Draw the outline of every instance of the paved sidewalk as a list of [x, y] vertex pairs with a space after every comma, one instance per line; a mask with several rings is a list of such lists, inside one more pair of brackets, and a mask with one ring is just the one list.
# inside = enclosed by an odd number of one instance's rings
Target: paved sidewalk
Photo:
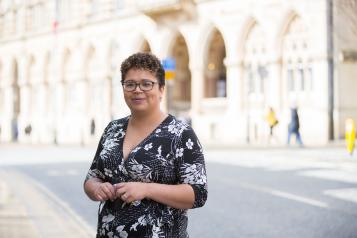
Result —
[[0, 179], [0, 237], [7, 238], [18, 238], [22, 237], [33, 238], [40, 237], [35, 226], [25, 207], [8, 187], [7, 183]]
[[60, 201], [47, 190], [39, 184], [28, 177], [10, 169], [5, 170], [0, 168], [0, 193], [2, 197], [0, 204], [0, 238], [40, 238], [44, 237], [59, 238], [86, 238], [95, 237], [95, 231], [81, 220], [77, 215], [73, 213], [71, 209], [68, 209], [68, 205]]

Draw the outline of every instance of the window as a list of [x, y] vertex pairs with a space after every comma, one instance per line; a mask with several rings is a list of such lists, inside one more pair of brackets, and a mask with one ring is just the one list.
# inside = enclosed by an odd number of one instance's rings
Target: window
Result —
[[299, 89], [300, 91], [304, 91], [305, 85], [304, 86], [305, 82], [304, 77], [304, 72], [303, 68], [299, 68], [297, 71], [297, 77], [298, 81], [297, 84], [299, 85]]
[[287, 80], [288, 90], [289, 92], [293, 92], [295, 89], [294, 80], [294, 76], [293, 71], [292, 69], [288, 69], [287, 72]]
[[266, 64], [267, 64], [266, 55], [266, 49], [264, 35], [265, 35], [260, 25], [256, 23], [249, 32], [244, 48], [245, 55], [244, 56], [244, 62], [248, 67], [245, 68], [247, 77], [246, 76], [247, 84], [247, 89], [246, 94], [252, 94], [259, 95], [261, 99], [263, 99], [262, 95], [264, 95], [265, 91], [265, 85], [268, 78], [268, 70]]
[[309, 66], [307, 71], [308, 77], [307, 75], [308, 79], [309, 87], [310, 91], [313, 91], [313, 70], [311, 66]]
[[308, 58], [309, 49], [308, 38], [308, 32], [301, 18], [297, 16], [291, 22], [287, 31], [283, 39], [283, 68], [285, 68], [287, 81], [286, 83], [287, 87], [287, 92], [301, 95], [305, 95], [305, 93], [311, 91], [312, 87], [312, 75], [311, 62]]

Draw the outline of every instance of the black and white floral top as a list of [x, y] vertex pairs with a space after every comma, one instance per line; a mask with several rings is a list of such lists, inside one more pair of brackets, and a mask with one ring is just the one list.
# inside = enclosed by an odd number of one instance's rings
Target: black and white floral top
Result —
[[[110, 122], [103, 134], [100, 141], [92, 164], [88, 172], [86, 180], [94, 177], [113, 184], [121, 182], [137, 181], [141, 182], [169, 184], [188, 184], [192, 186], [195, 195], [194, 208], [203, 206], [207, 198], [207, 183], [204, 157], [201, 146], [196, 135], [191, 127], [169, 115], [156, 129], [129, 153], [128, 158], [124, 161], [122, 148], [129, 117], [124, 118]], [[113, 203], [109, 200], [100, 204], [99, 209], [97, 233], [97, 237], [124, 238], [141, 237], [164, 238], [173, 237], [188, 237], [187, 230], [187, 210], [173, 208], [155, 201], [146, 199], [127, 204], [118, 198]]]

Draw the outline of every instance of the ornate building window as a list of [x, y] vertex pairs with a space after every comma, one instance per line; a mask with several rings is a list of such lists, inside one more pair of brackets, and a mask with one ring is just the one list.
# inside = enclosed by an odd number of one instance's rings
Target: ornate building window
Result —
[[11, 26], [10, 31], [12, 34], [17, 32], [17, 19], [18, 21], [17, 17], [18, 19], [17, 15], [18, 15], [17, 9], [13, 9], [10, 14], [11, 14]]
[[282, 51], [283, 66], [286, 89], [288, 93], [288, 97], [293, 96], [293, 97], [300, 96], [304, 97], [306, 93], [313, 90], [313, 70], [311, 61], [309, 58], [309, 40], [308, 31], [305, 25], [300, 17], [295, 16], [291, 22], [283, 38], [283, 53]]
[[255, 23], [248, 34], [245, 45], [244, 50], [244, 65], [246, 85], [246, 93], [257, 98], [264, 98], [261, 96], [265, 94], [266, 81], [268, 76], [267, 63], [265, 51], [266, 51], [264, 34], [260, 26]]
[[125, 0], [112, 0], [113, 2], [114, 8], [116, 12], [118, 12], [122, 11], [125, 7], [126, 3], [125, 5]]
[[56, 18], [59, 23], [63, 23], [65, 24], [71, 21], [72, 16], [72, 12], [73, 8], [72, 7], [72, 3], [76, 1], [64, 0], [56, 0]]
[[46, 23], [46, 16], [47, 12], [45, 9], [45, 3], [42, 1], [36, 1], [27, 5], [26, 10], [26, 31], [36, 31], [40, 29], [45, 27], [44, 23]]

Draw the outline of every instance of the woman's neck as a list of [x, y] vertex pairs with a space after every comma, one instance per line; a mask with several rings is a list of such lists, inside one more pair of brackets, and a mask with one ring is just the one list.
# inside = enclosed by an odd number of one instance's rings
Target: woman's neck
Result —
[[139, 126], [143, 126], [155, 124], [162, 122], [167, 115], [167, 114], [163, 112], [160, 110], [156, 111], [158, 112], [153, 112], [142, 114], [144, 113], [132, 113], [130, 119], [130, 121], [131, 125], [141, 127]]

